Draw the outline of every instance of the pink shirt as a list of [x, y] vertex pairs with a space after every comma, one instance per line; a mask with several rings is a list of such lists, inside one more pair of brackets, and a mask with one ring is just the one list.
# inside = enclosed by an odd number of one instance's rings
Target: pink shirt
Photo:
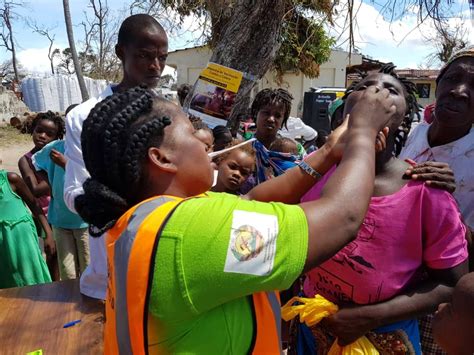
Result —
[[[456, 203], [449, 193], [428, 187], [422, 183], [410, 181], [397, 192], [391, 195], [372, 198], [364, 221], [356, 239], [345, 247], [332, 258], [308, 273], [304, 285], [304, 293], [310, 297], [318, 293], [336, 303], [353, 302], [359, 304], [367, 304], [380, 302], [392, 298], [418, 279], [422, 265], [435, 269], [444, 269], [453, 267], [468, 259], [467, 244], [465, 237], [465, 229]], [[325, 183], [334, 170], [334, 168], [302, 198], [302, 202], [318, 199]]]

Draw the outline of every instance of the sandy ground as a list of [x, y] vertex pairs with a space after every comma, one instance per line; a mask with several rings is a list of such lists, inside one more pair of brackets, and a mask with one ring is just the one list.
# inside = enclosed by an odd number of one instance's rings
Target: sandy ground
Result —
[[2, 144], [0, 147], [0, 169], [3, 169], [9, 172], [15, 172], [19, 173], [18, 166], [18, 161], [21, 156], [34, 147], [32, 141], [26, 142], [22, 141], [20, 142], [16, 142], [10, 145]]

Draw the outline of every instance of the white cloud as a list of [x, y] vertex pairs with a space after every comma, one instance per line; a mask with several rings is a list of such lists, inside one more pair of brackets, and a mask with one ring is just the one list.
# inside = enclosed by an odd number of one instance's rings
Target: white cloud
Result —
[[[17, 55], [18, 60], [28, 73], [51, 73], [50, 62], [48, 58], [48, 47], [41, 48], [30, 48], [19, 51]], [[61, 51], [65, 47], [59, 47]], [[57, 64], [55, 61], [55, 65]]]
[[[354, 13], [356, 17], [354, 37], [356, 47], [360, 49], [362, 53], [383, 61], [392, 61], [400, 67], [410, 67], [415, 68], [424, 61], [427, 55], [434, 50], [432, 44], [425, 38], [434, 32], [433, 22], [428, 20], [418, 26], [416, 13], [412, 8], [404, 17], [391, 21], [383, 17], [375, 7], [360, 0], [354, 0]], [[347, 50], [348, 26], [345, 22], [347, 13], [347, 5], [339, 5], [339, 15], [336, 19], [334, 28], [328, 28], [329, 34], [339, 37], [338, 45]], [[467, 38], [473, 40], [474, 32], [470, 23], [470, 13], [468, 9], [459, 14], [461, 18], [451, 18], [448, 22], [452, 25], [456, 23], [463, 22], [468, 32]]]

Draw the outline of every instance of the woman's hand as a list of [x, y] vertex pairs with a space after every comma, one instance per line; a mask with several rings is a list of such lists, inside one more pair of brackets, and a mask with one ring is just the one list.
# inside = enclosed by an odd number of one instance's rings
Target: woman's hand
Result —
[[409, 159], [405, 160], [414, 166], [407, 169], [406, 173], [404, 174], [414, 180], [426, 182], [427, 185], [453, 193], [456, 188], [454, 173], [450, 167], [449, 164], [445, 163], [428, 161], [420, 164], [414, 165], [417, 163]]
[[[333, 131], [329, 137], [325, 145], [330, 152], [331, 157], [337, 162], [341, 160], [343, 155], [347, 140], [347, 135], [349, 116], [348, 114], [342, 124]], [[377, 134], [375, 146], [376, 153], [386, 150], [386, 141], [390, 128], [386, 127]]]
[[328, 138], [324, 146], [328, 150], [331, 157], [333, 159], [338, 163], [342, 158], [344, 150], [347, 140], [347, 135], [349, 115], [347, 115], [342, 124], [333, 131]]
[[323, 324], [332, 334], [338, 338], [339, 345], [344, 346], [352, 343], [378, 326], [373, 318], [369, 316], [368, 312], [366, 310], [367, 306], [359, 306], [357, 307], [345, 308], [341, 309], [333, 315], [323, 320]]

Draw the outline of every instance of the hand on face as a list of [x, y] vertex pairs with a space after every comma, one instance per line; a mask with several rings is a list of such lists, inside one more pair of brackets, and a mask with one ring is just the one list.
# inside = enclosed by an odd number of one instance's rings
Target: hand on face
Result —
[[349, 127], [356, 127], [366, 129], [372, 129], [378, 132], [387, 126], [392, 117], [396, 114], [397, 108], [394, 103], [394, 99], [392, 98], [388, 89], [381, 89], [376, 86], [369, 86], [368, 88], [362, 91], [356, 91], [351, 94], [351, 96], [356, 95], [356, 101], [350, 113], [351, 115], [351, 119], [349, 123]]
[[[348, 125], [350, 118], [347, 114], [346, 118], [340, 126], [333, 131], [326, 142], [326, 146], [330, 149], [331, 155], [336, 161], [341, 161], [347, 141], [347, 137]], [[386, 150], [386, 141], [390, 128], [386, 127], [377, 134], [375, 146], [376, 153]]]

